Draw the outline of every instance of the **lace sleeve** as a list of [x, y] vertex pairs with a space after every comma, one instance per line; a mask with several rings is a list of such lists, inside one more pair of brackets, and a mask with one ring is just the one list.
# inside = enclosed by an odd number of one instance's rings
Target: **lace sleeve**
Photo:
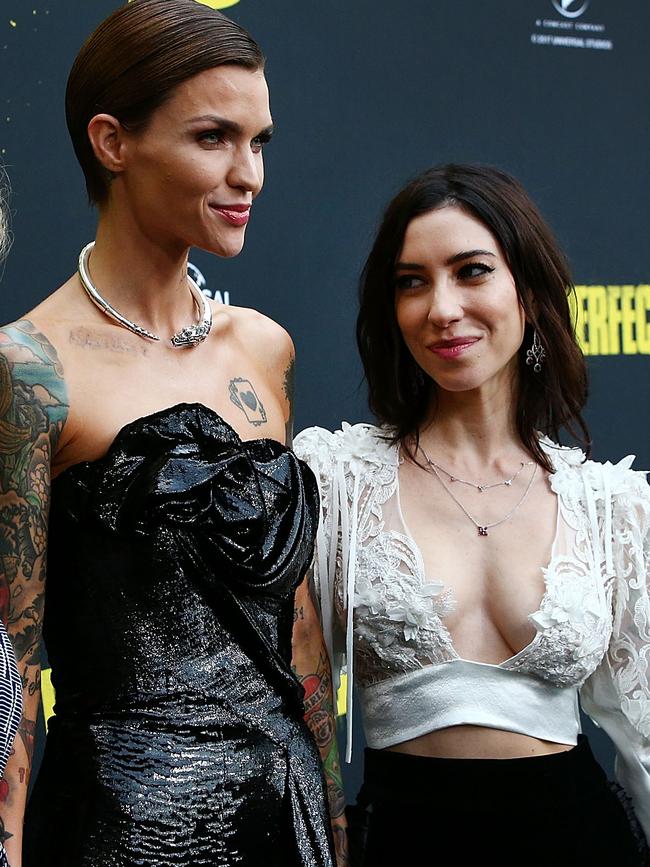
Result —
[[583, 686], [581, 695], [582, 707], [610, 736], [616, 749], [616, 777], [632, 800], [636, 814], [650, 841], [650, 671], [650, 489], [642, 473], [605, 465], [603, 498], [605, 502], [605, 559], [612, 577], [612, 600], [613, 628], [608, 650], [599, 667]]
[[313, 561], [309, 574], [311, 592], [321, 619], [325, 643], [330, 657], [335, 693], [339, 688], [344, 652], [344, 640], [337, 619], [335, 605], [335, 594], [341, 578], [340, 571], [338, 488], [335, 478], [336, 435], [322, 428], [312, 426], [298, 434], [293, 443], [294, 452], [310, 466], [316, 477], [320, 498], [320, 517]]

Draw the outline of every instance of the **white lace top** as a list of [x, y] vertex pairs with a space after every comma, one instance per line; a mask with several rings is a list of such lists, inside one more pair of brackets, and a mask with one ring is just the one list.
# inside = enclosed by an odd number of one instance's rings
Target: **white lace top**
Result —
[[[650, 594], [650, 489], [643, 473], [631, 470], [632, 456], [615, 465], [585, 461], [582, 452], [541, 441], [555, 468], [549, 482], [558, 499], [558, 522], [550, 563], [544, 569], [545, 591], [538, 610], [529, 616], [537, 634], [523, 650], [497, 666], [460, 659], [444, 622], [455, 601], [441, 582], [426, 579], [421, 553], [408, 532], [401, 513], [398, 483], [399, 452], [375, 425], [344, 425], [338, 432], [311, 427], [298, 435], [294, 451], [311, 465], [319, 483], [322, 511], [313, 570], [314, 583], [335, 678], [345, 661], [348, 674], [348, 762], [351, 755], [352, 688], [355, 678], [362, 704], [368, 744], [385, 747], [449, 724], [472, 721], [560, 742], [575, 743], [578, 729], [577, 692], [584, 710], [609, 734], [617, 749], [616, 776], [632, 797], [639, 818], [650, 839]], [[457, 690], [471, 676], [473, 688], [459, 693], [494, 696], [495, 689], [513, 693], [510, 705], [493, 704], [491, 720], [454, 720], [452, 701], [445, 710], [428, 710], [424, 704], [432, 679], [442, 679]]]

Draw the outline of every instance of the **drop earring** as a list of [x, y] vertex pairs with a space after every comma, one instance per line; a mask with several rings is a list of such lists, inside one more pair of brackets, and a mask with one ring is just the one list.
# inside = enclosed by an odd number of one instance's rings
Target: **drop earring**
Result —
[[526, 364], [533, 367], [535, 373], [541, 373], [543, 363], [546, 357], [545, 351], [541, 343], [537, 330], [534, 330], [533, 341], [531, 346], [526, 353]]

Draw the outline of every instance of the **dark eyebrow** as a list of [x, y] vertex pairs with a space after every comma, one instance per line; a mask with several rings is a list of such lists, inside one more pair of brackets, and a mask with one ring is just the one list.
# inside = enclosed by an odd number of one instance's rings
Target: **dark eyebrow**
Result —
[[222, 117], [208, 114], [208, 115], [197, 116], [187, 120], [190, 124], [202, 122], [208, 122], [220, 127], [223, 129], [236, 133], [241, 133], [242, 129], [240, 124]]
[[496, 254], [487, 250], [477, 249], [475, 250], [465, 251], [458, 253], [446, 260], [445, 264], [448, 266], [455, 264], [466, 259], [482, 256], [489, 256], [496, 259]]
[[[208, 122], [225, 131], [238, 135], [243, 131], [241, 125], [234, 121], [214, 115], [209, 114], [195, 117], [188, 120], [188, 124], [203, 123]], [[259, 132], [256, 137], [261, 137], [270, 138], [273, 133], [273, 125], [271, 124]]]
[[[487, 250], [477, 249], [476, 250], [464, 251], [457, 253], [445, 261], [445, 266], [450, 266], [470, 258], [474, 258], [480, 256], [489, 256], [496, 259], [496, 254]], [[427, 270], [425, 266], [421, 264], [404, 262], [398, 262], [395, 266], [395, 271], [407, 270], [408, 271], [422, 271]]]

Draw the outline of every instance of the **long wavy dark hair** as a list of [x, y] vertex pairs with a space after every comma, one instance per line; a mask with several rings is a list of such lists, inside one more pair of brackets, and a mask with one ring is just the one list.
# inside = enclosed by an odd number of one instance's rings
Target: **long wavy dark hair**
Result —
[[[395, 269], [409, 223], [418, 216], [447, 205], [457, 206], [480, 221], [496, 237], [515, 282], [518, 296], [527, 318], [524, 337], [518, 356], [517, 430], [524, 446], [538, 463], [551, 472], [553, 467], [538, 442], [540, 432], [559, 442], [562, 428], [590, 454], [590, 435], [582, 414], [588, 393], [586, 364], [575, 335], [569, 301], [574, 288], [568, 262], [542, 216], [519, 182], [508, 174], [491, 166], [450, 164], [427, 170], [402, 189], [388, 205], [360, 280], [360, 308], [357, 323], [357, 342], [369, 389], [369, 405], [376, 418], [391, 431], [393, 442], [416, 439], [435, 402], [436, 384], [420, 368], [406, 346], [395, 317]], [[525, 362], [536, 329], [546, 354], [541, 373], [535, 373]]]

